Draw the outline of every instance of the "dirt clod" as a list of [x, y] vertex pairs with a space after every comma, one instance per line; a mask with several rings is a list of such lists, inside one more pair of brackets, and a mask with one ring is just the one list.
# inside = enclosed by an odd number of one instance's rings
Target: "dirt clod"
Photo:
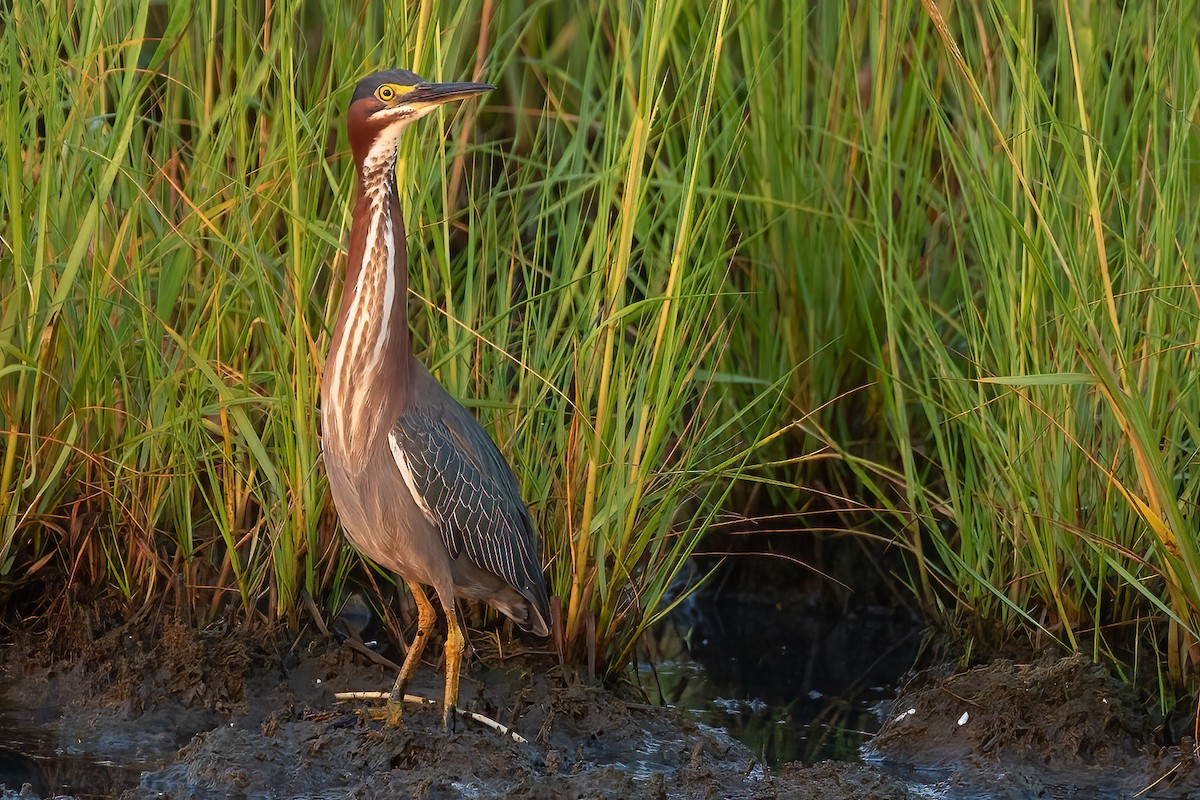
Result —
[[1036, 763], [1076, 769], [1136, 754], [1154, 735], [1145, 712], [1124, 686], [1080, 654], [1068, 658], [1021, 665], [1002, 660], [953, 675], [924, 674], [904, 690], [871, 746], [872, 751], [892, 759], [927, 765], [954, 763], [964, 760]]

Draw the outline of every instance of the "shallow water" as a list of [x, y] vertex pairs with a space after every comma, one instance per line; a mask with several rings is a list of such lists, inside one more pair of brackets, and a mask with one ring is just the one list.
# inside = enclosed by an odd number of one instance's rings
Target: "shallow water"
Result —
[[648, 659], [640, 665], [639, 679], [651, 702], [670, 704], [701, 723], [725, 729], [770, 766], [795, 761], [811, 764], [822, 760], [861, 761], [860, 748], [879, 727], [881, 711], [889, 704], [902, 677], [913, 668], [924, 636], [924, 626], [916, 616], [868, 590], [832, 589], [829, 580], [803, 580], [807, 573], [793, 565], [759, 557], [732, 559], [655, 629]]
[[157, 759], [128, 755], [118, 761], [94, 755], [97, 749], [94, 742], [61, 742], [54, 722], [37, 709], [15, 709], [0, 698], [0, 784], [15, 792], [27, 784], [35, 794], [44, 797], [71, 795], [82, 798], [111, 798], [137, 785], [142, 771], [159, 767], [174, 750]]
[[652, 702], [670, 704], [701, 723], [725, 729], [769, 765], [795, 761], [811, 764], [822, 760], [859, 761], [861, 745], [880, 727], [880, 709], [893, 699], [897, 683], [913, 665], [924, 633], [919, 623], [906, 616], [879, 609], [865, 609], [832, 618], [814, 614], [785, 621], [752, 603], [728, 603], [708, 607], [703, 597], [693, 599], [656, 632], [657, 663], [642, 662], [639, 669], [639, 681]]

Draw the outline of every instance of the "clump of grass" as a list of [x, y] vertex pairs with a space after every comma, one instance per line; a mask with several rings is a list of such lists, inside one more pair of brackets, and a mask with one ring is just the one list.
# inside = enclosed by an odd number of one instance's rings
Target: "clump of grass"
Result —
[[[987, 639], [1023, 636], [1131, 664], [1138, 649], [1159, 650], [1162, 684], [1182, 685], [1198, 665], [1196, 516], [1200, 495], [1196, 424], [1200, 411], [1196, 364], [1200, 298], [1194, 269], [1200, 254], [1197, 169], [1200, 69], [1195, 50], [1200, 16], [1195, 2], [1120, 7], [1038, 2], [960, 4], [901, 2], [860, 8], [759, 4], [734, 27], [744, 72], [725, 75], [731, 91], [745, 90], [751, 123], [734, 178], [743, 191], [735, 210], [745, 267], [731, 276], [747, 293], [745, 323], [731, 338], [731, 361], [756, 364], [759, 376], [788, 378], [788, 413], [811, 438], [786, 440], [793, 447], [827, 443], [839, 457], [831, 473], [828, 462], [804, 461], [792, 472], [798, 482], [841, 480], [860, 503], [872, 496], [915, 557], [910, 583], [932, 612]], [[787, 486], [779, 499], [802, 498]]]
[[[958, 267], [966, 301], [957, 334], [965, 339], [965, 352], [952, 359], [946, 348], [917, 351], [949, 379], [918, 384], [928, 415], [946, 422], [935, 439], [956, 507], [969, 509], [959, 541], [939, 541], [956, 584], [968, 590], [980, 582], [959, 577], [973, 572], [988, 579], [969, 597], [1001, 616], [1019, 617], [1072, 648], [1087, 642], [1098, 654], [1108, 649], [1109, 631], [1158, 620], [1166, 651], [1162, 667], [1177, 682], [1194, 672], [1199, 654], [1200, 558], [1195, 535], [1197, 501], [1195, 420], [1200, 407], [1195, 366], [1200, 299], [1193, 269], [1200, 251], [1200, 225], [1190, 211], [1200, 199], [1195, 167], [1200, 67], [1196, 62], [1197, 7], [1186, 2], [1173, 9], [1082, 10], [1067, 3], [1048, 11], [1023, 3], [1011, 15], [996, 4], [970, 21], [985, 37], [978, 47], [956, 47], [954, 26], [926, 4], [939, 37], [945, 79], [957, 88], [955, 110], [938, 116], [934, 130], [961, 188], [962, 212], [946, 217], [963, 253]], [[1044, 48], [1028, 48], [1039, 30], [1053, 33]], [[983, 161], [967, 154], [986, 144], [997, 156]], [[984, 51], [996, 53], [990, 75], [980, 70]]]
[[[1142, 647], [1161, 649], [1162, 682], [1180, 685], [1198, 664], [1197, 433], [1200, 404], [1195, 366], [1200, 299], [1194, 270], [1200, 251], [1196, 170], [1199, 67], [1195, 53], [1198, 19], [1195, 3], [1126, 7], [1030, 3], [946, 4], [889, 3], [876, 13], [814, 15], [786, 21], [816, 42], [808, 53], [779, 39], [771, 59], [793, 57], [815, 78], [804, 85], [835, 87], [811, 96], [811, 128], [798, 125], [806, 149], [827, 154], [807, 184], [767, 183], [786, 201], [835, 210], [823, 253], [835, 253], [843, 294], [823, 286], [810, 247], [787, 281], [813, 281], [823, 295], [851, 296], [839, 318], [814, 301], [801, 301], [806, 312], [823, 313], [836, 359], [844, 341], [867, 367], [873, 386], [862, 394], [870, 424], [858, 439], [843, 426], [835, 438], [859, 480], [879, 497], [919, 557], [913, 587], [929, 603], [987, 636], [1021, 633], [1118, 660]], [[774, 237], [794, 243], [823, 222], [783, 216]], [[856, 466], [856, 456], [882, 453], [894, 471]], [[830, 376], [826, 352], [817, 351], [805, 371]], [[838, 377], [817, 396], [823, 398], [854, 388]], [[783, 348], [812, 347], [803, 328]]]

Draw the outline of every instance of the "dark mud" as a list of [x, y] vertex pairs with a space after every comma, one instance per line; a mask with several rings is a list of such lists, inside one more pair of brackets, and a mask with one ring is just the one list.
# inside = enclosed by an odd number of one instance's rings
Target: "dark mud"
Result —
[[[453, 733], [443, 732], [437, 707], [410, 706], [401, 729], [372, 720], [363, 705], [335, 703], [334, 691], [388, 688], [393, 674], [330, 640], [312, 639], [298, 646], [275, 638], [267, 642], [231, 629], [196, 633], [168, 622], [157, 629], [118, 629], [92, 640], [78, 632], [49, 638], [24, 635], [0, 653], [6, 701], [34, 717], [56, 720], [51, 748], [56, 753], [85, 752], [91, 760], [140, 765], [136, 784], [85, 787], [35, 773], [42, 763], [31, 758], [26, 797], [69, 791], [130, 798], [303, 797], [540, 798], [904, 798], [914, 796], [902, 782], [867, 766], [850, 764], [764, 768], [747, 749], [722, 732], [688, 722], [671, 710], [645, 705], [583, 683], [546, 661], [531, 660], [491, 668], [475, 663], [463, 680], [462, 705], [506, 723], [530, 740], [522, 745], [462, 719]], [[432, 697], [440, 693], [440, 675], [422, 668], [412, 691]]]
[[[866, 750], [866, 763], [827, 762], [766, 768], [742, 743], [672, 711], [587, 684], [545, 658], [524, 657], [487, 665], [474, 658], [463, 680], [462, 705], [510, 726], [529, 740], [523, 745], [464, 719], [451, 734], [442, 730], [437, 706], [412, 705], [399, 729], [372, 719], [364, 704], [338, 704], [336, 691], [388, 688], [395, 673], [329, 638], [307, 637], [296, 641], [221, 628], [199, 632], [170, 621], [157, 625], [126, 626], [95, 637], [80, 628], [51, 635], [17, 634], [0, 651], [0, 797], [74, 796], [139, 798], [298, 797], [530, 798], [931, 798], [1200, 797], [1191, 743], [1176, 749], [1156, 747], [1161, 732], [1127, 688], [1081, 656], [1022, 665], [1002, 661], [968, 671], [932, 670], [913, 677], [883, 714], [882, 728]], [[441, 676], [427, 663], [412, 690], [433, 698], [441, 692]]]
[[1026, 665], [1002, 660], [962, 672], [943, 667], [918, 674], [901, 691], [879, 731], [866, 748], [867, 759], [944, 776], [948, 795], [973, 795], [984, 775], [994, 797], [1200, 797], [1200, 778], [1193, 741], [1166, 748], [1157, 745], [1162, 733], [1128, 686], [1080, 654], [1066, 658], [1048, 658]]

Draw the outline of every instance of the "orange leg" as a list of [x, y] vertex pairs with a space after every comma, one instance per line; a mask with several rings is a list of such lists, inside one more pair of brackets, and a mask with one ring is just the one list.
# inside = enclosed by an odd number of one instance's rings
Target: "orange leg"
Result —
[[420, 584], [413, 581], [405, 581], [416, 603], [418, 612], [418, 628], [401, 669], [388, 699], [388, 718], [395, 721], [400, 719], [404, 695], [419, 663], [423, 650], [435, 623], [435, 611]]
[[459, 675], [462, 657], [465, 647], [465, 638], [459, 625], [452, 595], [449, 601], [439, 594], [447, 621], [447, 636], [445, 645], [446, 665], [446, 674], [445, 695], [443, 711], [443, 726], [448, 730], [454, 730], [459, 684]]

